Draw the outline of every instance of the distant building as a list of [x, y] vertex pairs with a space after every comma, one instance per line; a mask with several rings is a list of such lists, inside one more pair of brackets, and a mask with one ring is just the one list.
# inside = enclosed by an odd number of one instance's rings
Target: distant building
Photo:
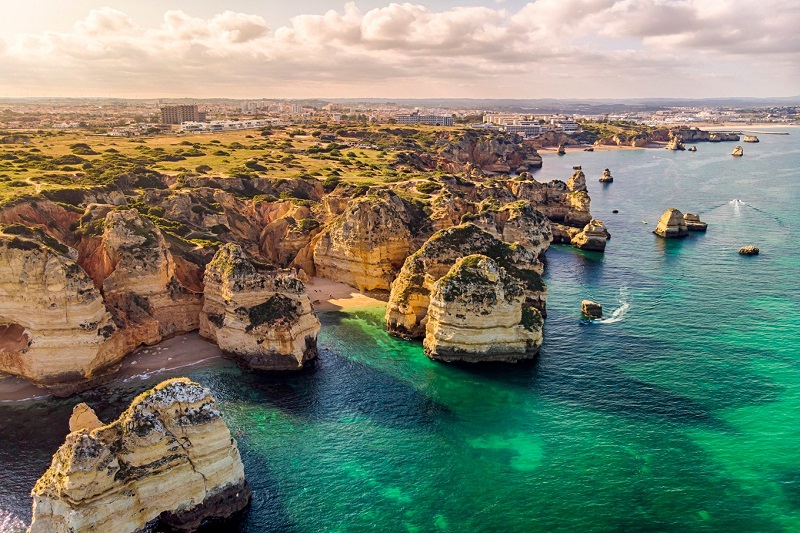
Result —
[[398, 124], [422, 124], [438, 126], [454, 126], [454, 121], [452, 115], [421, 115], [417, 112], [409, 114], [400, 114], [395, 117]]
[[205, 114], [201, 114], [198, 110], [197, 105], [168, 105], [161, 108], [161, 124], [180, 124], [184, 122], [199, 122], [205, 119]]

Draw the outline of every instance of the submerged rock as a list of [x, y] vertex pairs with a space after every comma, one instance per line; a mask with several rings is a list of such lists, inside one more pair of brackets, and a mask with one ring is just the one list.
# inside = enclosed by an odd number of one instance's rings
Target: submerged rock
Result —
[[707, 229], [707, 223], [701, 221], [698, 214], [686, 213], [683, 217], [687, 227], [687, 231], [701, 232], [705, 232]]
[[759, 248], [755, 246], [751, 245], [746, 245], [748, 246], [741, 247], [738, 252], [741, 255], [758, 255], [760, 252]]
[[258, 269], [247, 257], [239, 245], [230, 243], [220, 247], [205, 271], [205, 301], [201, 315], [200, 334], [218, 344], [221, 349], [249, 368], [260, 370], [298, 370], [317, 355], [317, 335], [321, 326], [313, 312], [304, 285], [291, 271]]
[[606, 241], [610, 238], [610, 234], [602, 221], [596, 220], [592, 220], [576, 235], [571, 239], [571, 243], [576, 247], [583, 250], [604, 252], [606, 245]]
[[431, 294], [425, 338], [423, 342], [425, 354], [434, 360], [476, 362], [496, 361], [513, 362], [534, 357], [542, 341], [542, 317], [537, 309], [527, 304], [523, 284], [511, 275], [495, 261], [483, 255], [470, 255], [461, 259], [440, 279], [434, 284]]
[[688, 229], [682, 213], [678, 209], [670, 208], [662, 215], [655, 230], [652, 232], [657, 235], [666, 238], [682, 238], [688, 236]]
[[33, 487], [33, 518], [29, 533], [65, 533], [95, 531], [126, 533], [139, 532], [155, 520], [174, 528], [191, 531], [197, 529], [206, 519], [225, 518], [248, 505], [251, 493], [244, 476], [244, 471], [237, 445], [217, 408], [216, 401], [208, 390], [184, 377], [166, 381], [138, 396], [116, 421], [93, 429], [84, 428], [70, 433], [54, 456], [50, 467]]
[[602, 318], [602, 305], [596, 302], [589, 300], [583, 300], [581, 304], [581, 309], [582, 313], [585, 317], [592, 318]]

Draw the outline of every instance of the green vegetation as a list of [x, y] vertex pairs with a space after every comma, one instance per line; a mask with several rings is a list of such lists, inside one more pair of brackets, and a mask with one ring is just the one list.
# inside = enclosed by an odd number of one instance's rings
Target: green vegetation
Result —
[[247, 309], [247, 313], [251, 323], [245, 328], [246, 332], [250, 332], [253, 329], [264, 324], [274, 324], [277, 322], [294, 322], [299, 316], [300, 310], [296, 301], [280, 294], [276, 294], [264, 303]]

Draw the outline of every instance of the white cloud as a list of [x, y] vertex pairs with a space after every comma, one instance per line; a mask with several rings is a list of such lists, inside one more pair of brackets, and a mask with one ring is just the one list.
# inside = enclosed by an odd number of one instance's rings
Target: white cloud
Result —
[[[501, 7], [458, 7], [437, 11], [420, 4], [396, 3], [362, 12], [354, 2], [319, 15], [302, 15], [273, 30], [263, 16], [226, 11], [208, 18], [197, 18], [177, 10], [166, 11], [159, 25], [144, 28], [124, 12], [108, 8], [93, 10], [68, 32], [41, 31], [0, 45], [1, 94], [128, 94], [220, 96], [488, 96], [506, 97], [700, 96], [728, 93], [737, 81], [746, 81], [749, 92], [753, 90], [751, 67], [756, 65], [764, 85], [762, 94], [800, 93], [800, 37], [795, 29], [800, 21], [800, 8], [778, 0], [762, 0], [757, 4], [743, 0], [537, 0], [514, 12]], [[705, 78], [703, 87], [691, 87], [693, 80]], [[735, 64], [744, 64], [737, 79]]]

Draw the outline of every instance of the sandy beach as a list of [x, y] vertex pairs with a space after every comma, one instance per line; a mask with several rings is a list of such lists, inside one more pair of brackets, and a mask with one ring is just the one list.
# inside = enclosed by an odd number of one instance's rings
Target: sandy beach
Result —
[[[192, 367], [210, 362], [223, 356], [222, 352], [216, 345], [201, 338], [197, 331], [170, 338], [156, 345], [141, 347], [124, 358], [120, 371], [114, 376], [114, 382], [126, 382], [133, 379], [145, 378], [162, 373], [170, 373], [182, 368]], [[348, 285], [321, 278], [312, 278], [305, 286], [315, 312], [325, 312], [351, 310], [381, 305], [385, 303], [379, 299], [362, 294]], [[48, 391], [18, 377], [0, 373], [0, 403], [36, 400], [49, 396]]]

